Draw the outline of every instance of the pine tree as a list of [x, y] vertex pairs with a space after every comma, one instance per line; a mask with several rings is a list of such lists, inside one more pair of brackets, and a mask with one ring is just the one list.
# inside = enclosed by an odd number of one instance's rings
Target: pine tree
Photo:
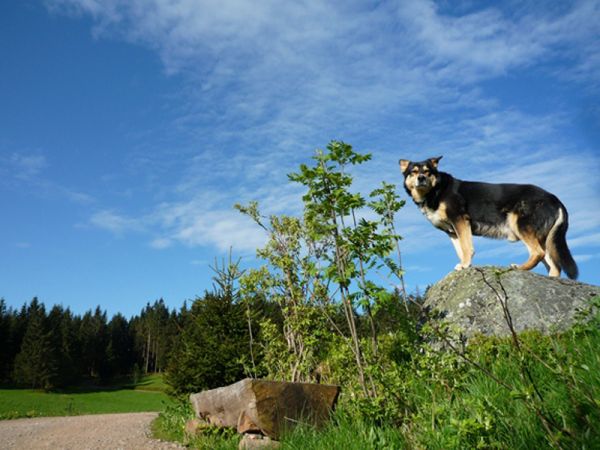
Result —
[[89, 311], [85, 313], [81, 321], [79, 333], [81, 341], [82, 361], [84, 373], [88, 376], [104, 379], [108, 376], [108, 368], [106, 352], [108, 342], [107, 329], [107, 315], [98, 306], [93, 313]]
[[15, 359], [14, 368], [14, 379], [17, 384], [28, 386], [34, 389], [41, 388], [48, 390], [56, 386], [57, 378], [57, 350], [53, 345], [51, 334], [46, 324], [46, 318], [44, 306], [38, 302], [37, 298], [33, 298], [28, 310], [28, 321], [20, 351]]
[[241, 362], [242, 356], [247, 353], [248, 343], [248, 333], [246, 325], [245, 311], [242, 305], [234, 302], [230, 296], [218, 292], [214, 293], [206, 293], [204, 297], [196, 299], [189, 312], [190, 317], [174, 349], [166, 375], [166, 381], [175, 395], [180, 395], [230, 384], [244, 377], [244, 368]]
[[128, 374], [132, 369], [134, 361], [133, 348], [133, 339], [130, 331], [130, 327], [128, 322], [123, 315], [117, 313], [108, 324], [107, 330], [108, 338], [108, 343], [106, 352], [111, 376]]
[[61, 306], [55, 304], [48, 315], [48, 324], [53, 345], [58, 351], [58, 374], [59, 386], [67, 386], [75, 384], [81, 379], [82, 373], [78, 362], [80, 358], [80, 349], [76, 326], [73, 315], [68, 308], [66, 310]]
[[3, 348], [0, 351], [0, 383], [4, 383], [8, 380], [10, 372], [11, 362], [9, 347], [11, 339], [11, 320], [10, 318], [12, 311], [8, 310], [4, 299], [0, 299], [0, 342]]

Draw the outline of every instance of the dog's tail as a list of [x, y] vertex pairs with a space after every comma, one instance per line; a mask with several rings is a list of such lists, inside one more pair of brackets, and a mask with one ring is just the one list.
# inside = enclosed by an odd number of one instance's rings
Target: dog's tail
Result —
[[561, 203], [558, 209], [558, 216], [551, 228], [546, 239], [546, 250], [555, 265], [564, 271], [570, 279], [577, 279], [578, 275], [578, 268], [567, 245], [566, 238], [566, 234], [568, 227], [568, 214], [564, 206]]

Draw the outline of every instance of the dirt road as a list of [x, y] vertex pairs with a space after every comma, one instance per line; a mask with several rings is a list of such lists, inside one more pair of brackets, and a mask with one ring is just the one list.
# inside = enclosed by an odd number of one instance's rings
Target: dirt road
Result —
[[159, 441], [150, 438], [150, 424], [157, 415], [156, 413], [128, 413], [124, 414], [110, 414], [62, 417], [51, 417], [0, 421], [0, 449], [12, 449], [35, 450], [39, 449], [66, 450], [96, 450], [103, 449], [118, 450], [156, 450], [179, 449], [185, 448], [173, 443]]

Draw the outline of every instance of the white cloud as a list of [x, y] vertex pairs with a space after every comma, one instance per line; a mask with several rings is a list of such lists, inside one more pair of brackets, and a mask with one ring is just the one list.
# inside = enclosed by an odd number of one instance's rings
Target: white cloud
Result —
[[589, 62], [590, 51], [581, 51], [581, 47], [594, 51], [593, 55], [597, 56], [598, 50], [588, 46], [599, 34], [597, 24], [600, 17], [600, 3], [595, 0], [564, 3], [560, 8], [532, 8], [523, 7], [510, 17], [498, 8], [488, 8], [461, 15], [440, 13], [440, 7], [434, 1], [416, 0], [401, 3], [399, 14], [413, 32], [432, 61], [445, 76], [460, 75], [462, 81], [502, 74], [515, 67], [529, 66], [544, 58], [560, 56], [579, 60], [576, 72], [592, 80], [598, 73], [599, 65]]
[[152, 248], [159, 249], [159, 250], [169, 248], [172, 244], [172, 243], [171, 239], [165, 238], [156, 238], [149, 243]]
[[13, 153], [11, 157], [6, 162], [10, 168], [11, 172], [11, 175], [18, 179], [25, 180], [31, 180], [38, 176], [47, 166], [47, 161], [44, 155], [38, 154], [31, 154]]
[[140, 231], [143, 227], [141, 221], [134, 219], [125, 217], [108, 210], [103, 210], [93, 214], [90, 219], [90, 224], [97, 227], [104, 229], [119, 235], [129, 231]]
[[435, 3], [431, 1], [411, 1], [402, 3], [399, 13], [429, 53], [435, 58], [433, 62], [440, 65], [448, 64], [470, 68], [476, 71], [484, 71], [488, 73], [496, 73], [501, 72], [512, 66], [528, 61], [537, 56], [544, 50], [536, 38], [529, 34], [525, 35], [517, 24], [506, 19], [498, 10], [488, 9], [462, 16], [441, 15]]
[[174, 205], [161, 210], [160, 217], [167, 226], [163, 228], [166, 237], [159, 240], [159, 242], [175, 241], [190, 246], [214, 246], [220, 251], [227, 251], [232, 246], [236, 252], [253, 252], [258, 248], [264, 246], [266, 239], [264, 232], [247, 218], [243, 216], [238, 212], [233, 210], [208, 210], [204, 208], [195, 209], [192, 205]]
[[573, 256], [576, 262], [581, 263], [590, 261], [594, 259], [598, 258], [599, 254], [575, 254]]
[[572, 239], [570, 239], [568, 243], [571, 248], [590, 247], [600, 247], [600, 233], [593, 233], [591, 234], [585, 235]]
[[[439, 152], [445, 154], [444, 166], [461, 178], [540, 184], [558, 195], [569, 208], [576, 238], [598, 226], [597, 186], [576, 173], [586, 165], [560, 155], [577, 149], [560, 147], [567, 139], [559, 137], [566, 118], [555, 112], [532, 115], [499, 106], [495, 98], [484, 96], [475, 83], [557, 58], [570, 59], [558, 75], [588, 82], [597, 74], [596, 51], [591, 44], [598, 32], [599, 1], [580, 1], [553, 8], [528, 4], [509, 14], [497, 7], [452, 11], [431, 1], [382, 2], [370, 9], [360, 2], [315, 2], [179, 0], [47, 0], [54, 11], [89, 15], [94, 19], [96, 36], [121, 38], [151, 48], [159, 54], [168, 73], [179, 75], [185, 87], [175, 101], [173, 129], [189, 138], [189, 147], [196, 149], [165, 194], [163, 204], [148, 208], [145, 217], [131, 219], [106, 211], [93, 216], [92, 223], [114, 232], [143, 227], [153, 230], [155, 248], [165, 248], [177, 242], [187, 245], [213, 245], [223, 251], [230, 247], [249, 250], [265, 242], [258, 229], [230, 207], [237, 201], [259, 200], [268, 213], [298, 212], [298, 188], [288, 184], [284, 174], [294, 169], [312, 147], [331, 138], [379, 142], [375, 160], [360, 177], [361, 186], [372, 186], [383, 178], [401, 184], [396, 159], [412, 155], [385, 152], [386, 143], [396, 152]], [[408, 237], [402, 244], [409, 253], [442, 244], [444, 237], [415, 212], [400, 214], [400, 233]], [[549, 75], [557, 69], [550, 67], [538, 69]], [[577, 170], [560, 170], [567, 164]]]

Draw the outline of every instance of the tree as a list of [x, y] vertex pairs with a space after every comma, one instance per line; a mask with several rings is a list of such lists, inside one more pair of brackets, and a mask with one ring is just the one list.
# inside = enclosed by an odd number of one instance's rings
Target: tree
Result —
[[306, 382], [313, 381], [314, 372], [328, 350], [331, 324], [326, 320], [332, 316], [331, 305], [327, 305], [327, 289], [316, 275], [317, 271], [314, 265], [314, 256], [310, 249], [314, 247], [301, 220], [293, 217], [283, 216], [271, 216], [267, 219], [259, 215], [258, 206], [255, 202], [246, 207], [236, 204], [237, 209], [250, 217], [268, 233], [269, 239], [265, 247], [257, 251], [257, 255], [266, 260], [266, 265], [258, 269], [248, 270], [241, 278], [242, 301], [247, 307], [247, 316], [249, 321], [262, 298], [279, 308], [280, 323], [273, 322], [273, 317], [266, 317], [260, 322], [263, 364], [262, 369], [272, 378]]
[[100, 306], [97, 306], [94, 312], [90, 310], [85, 313], [80, 323], [79, 335], [81, 340], [81, 355], [82, 373], [93, 378], [98, 378], [105, 379], [109, 374], [109, 369], [107, 361], [106, 352], [108, 342], [107, 327], [107, 318], [106, 313], [101, 310]]
[[204, 296], [195, 300], [190, 309], [183, 329], [173, 351], [166, 374], [166, 381], [174, 395], [180, 395], [230, 384], [244, 377], [243, 356], [247, 353], [249, 336], [246, 321], [244, 306], [235, 300], [238, 290], [229, 284], [221, 284], [217, 283], [214, 292], [206, 292]]
[[118, 313], [109, 322], [107, 328], [108, 342], [106, 352], [108, 362], [109, 370], [111, 376], [120, 375], [125, 375], [130, 373], [133, 367], [134, 360], [133, 349], [133, 338], [130, 331], [129, 323], [122, 314]]
[[3, 347], [0, 353], [0, 383], [3, 383], [9, 380], [12, 361], [12, 355], [10, 350], [11, 340], [11, 319], [12, 311], [7, 309], [5, 300], [0, 298], [0, 342], [2, 343]]
[[56, 304], [50, 311], [47, 318], [49, 332], [53, 348], [55, 348], [57, 353], [57, 386], [66, 386], [71, 385], [80, 380], [82, 374], [77, 362], [80, 358], [80, 344], [72, 313], [68, 308], [66, 310]]
[[38, 302], [37, 298], [33, 298], [27, 312], [28, 320], [20, 351], [15, 358], [14, 371], [14, 379], [19, 384], [28, 386], [32, 388], [42, 388], [47, 390], [52, 388], [56, 385], [58, 372], [57, 368], [58, 364], [56, 354], [56, 349], [53, 345], [51, 334], [46, 325], [46, 318], [44, 306]]
[[[270, 239], [266, 247], [257, 253], [268, 262], [267, 273], [251, 272], [255, 279], [253, 286], [262, 285], [263, 291], [270, 291], [266, 295], [281, 302], [284, 318], [284, 336], [296, 365], [290, 368], [293, 379], [299, 362], [307, 359], [307, 344], [317, 331], [309, 329], [303, 317], [309, 317], [311, 309], [306, 307], [312, 302], [321, 302], [321, 311], [329, 315], [327, 305], [341, 304], [347, 326], [341, 327], [328, 317], [330, 323], [348, 343], [354, 357], [359, 383], [365, 397], [377, 397], [377, 389], [371, 371], [366, 370], [368, 365], [376, 365], [378, 356], [378, 331], [373, 316], [380, 304], [390, 299], [390, 293], [382, 286], [373, 281], [373, 274], [384, 268], [388, 275], [400, 278], [404, 299], [405, 293], [399, 247], [400, 237], [393, 226], [394, 215], [404, 204], [399, 200], [393, 184], [384, 183], [370, 193], [369, 200], [360, 193], [352, 191], [353, 178], [349, 172], [350, 167], [368, 162], [372, 156], [355, 152], [351, 146], [342, 142], [331, 141], [324, 152], [319, 150], [313, 158], [313, 166], [302, 164], [299, 171], [288, 175], [290, 180], [302, 184], [307, 190], [303, 197], [304, 211], [302, 219], [286, 217], [271, 217], [267, 222], [259, 214], [256, 202], [246, 206], [235, 205], [239, 210], [252, 218], [269, 233]], [[366, 317], [370, 336], [370, 346], [365, 348], [361, 334], [359, 313]], [[397, 260], [391, 257], [395, 250]]]
[[139, 362], [145, 373], [156, 372], [162, 372], [167, 365], [170, 353], [177, 330], [177, 320], [173, 321], [174, 317], [168, 310], [162, 298], [151, 304], [149, 302], [139, 315], [132, 319], [131, 324], [134, 335], [134, 345], [139, 357]]

